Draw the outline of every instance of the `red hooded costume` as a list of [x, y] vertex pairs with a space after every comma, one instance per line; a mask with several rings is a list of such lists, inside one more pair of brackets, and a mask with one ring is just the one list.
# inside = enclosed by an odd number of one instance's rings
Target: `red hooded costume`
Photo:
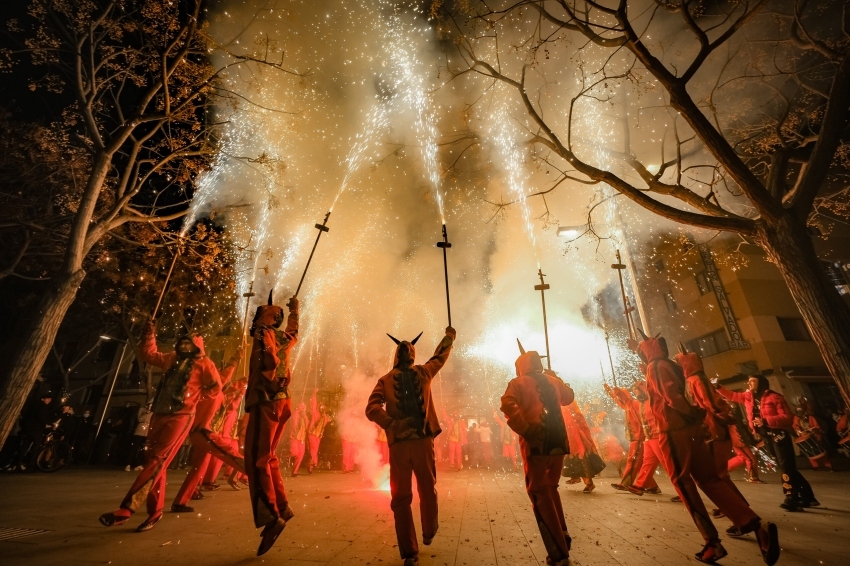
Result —
[[633, 484], [626, 489], [641, 496], [645, 490], [655, 494], [662, 493], [654, 478], [657, 467], [662, 460], [658, 442], [658, 427], [653, 416], [646, 385], [646, 381], [639, 381], [634, 384], [634, 388], [637, 392], [640, 400], [640, 418], [645, 440], [643, 444], [643, 458], [641, 467]]
[[286, 423], [291, 414], [289, 355], [297, 340], [298, 330], [298, 299], [291, 299], [289, 303], [290, 312], [285, 330], [281, 333], [276, 331], [283, 322], [284, 312], [282, 308], [272, 304], [272, 296], [270, 292], [268, 304], [257, 308], [251, 331], [253, 342], [250, 356], [249, 375], [246, 396], [246, 410], [249, 416], [244, 447], [246, 473], [248, 477], [255, 527], [264, 527], [258, 555], [262, 555], [271, 547], [289, 519], [294, 516], [285, 491], [276, 450]]
[[561, 409], [574, 400], [573, 391], [562, 381], [553, 374], [545, 374], [538, 352], [522, 353], [516, 361], [517, 377], [510, 381], [501, 400], [501, 409], [509, 426], [519, 435], [527, 490], [543, 541], [548, 553], [549, 562], [556, 564], [567, 564], [571, 544], [558, 490], [558, 486], [565, 456], [570, 452], [566, 428]]
[[[149, 322], [138, 355], [139, 360], [163, 369], [163, 375], [158, 385], [152, 408], [153, 413], [147, 438], [146, 462], [117, 511], [100, 516], [100, 522], [106, 526], [125, 523], [145, 499], [149, 518], [137, 530], [149, 530], [161, 519], [165, 498], [165, 472], [189, 432], [199, 400], [205, 395], [217, 396], [221, 386], [219, 373], [214, 364], [204, 353], [202, 336], [180, 337], [174, 351], [166, 353], [159, 352], [157, 347], [154, 325]], [[191, 352], [183, 352], [181, 346], [185, 342], [195, 345]]]
[[719, 395], [709, 381], [703, 370], [703, 365], [700, 356], [693, 352], [681, 352], [675, 356], [675, 360], [681, 367], [686, 379], [686, 394], [690, 401], [705, 412], [705, 417], [704, 421], [707, 432], [707, 443], [713, 458], [718, 476], [726, 483], [728, 487], [746, 501], [744, 497], [732, 481], [728, 471], [728, 460], [732, 457], [733, 451], [731, 435], [729, 429], [729, 425], [732, 421], [731, 408], [724, 398]]
[[[704, 422], [705, 412], [688, 401], [685, 378], [680, 367], [668, 358], [666, 343], [663, 339], [647, 338], [638, 344], [638, 353], [647, 367], [646, 377], [651, 409], [659, 430], [659, 448], [672, 483], [707, 544], [697, 557], [721, 557], [726, 554], [719, 542], [718, 532], [713, 524], [697, 489], [697, 485], [709, 498], [733, 523], [741, 533], [751, 532], [760, 528], [761, 520], [750, 508], [740, 495], [730, 488], [717, 474], [713, 459], [705, 442]], [[759, 536], [767, 536], [766, 531], [761, 530]]]
[[640, 417], [641, 407], [640, 402], [633, 398], [628, 389], [617, 387], [612, 388], [605, 383], [605, 390], [618, 406], [625, 411], [625, 428], [626, 438], [629, 442], [629, 449], [625, 467], [621, 476], [620, 484], [612, 484], [616, 488], [621, 489], [634, 483], [642, 466], [644, 450], [643, 445], [645, 439]]
[[368, 400], [365, 413], [368, 418], [386, 431], [389, 449], [391, 502], [400, 554], [403, 559], [417, 560], [419, 549], [411, 507], [412, 499], [412, 476], [416, 475], [424, 544], [429, 545], [438, 531], [438, 509], [436, 485], [436, 465], [434, 451], [434, 438], [442, 432], [431, 393], [431, 382], [446, 362], [451, 352], [456, 335], [455, 330], [448, 326], [445, 335], [438, 345], [432, 357], [424, 365], [415, 365], [415, 344], [419, 337], [409, 342], [391, 338], [398, 345], [392, 370], [379, 379]]
[[[240, 379], [224, 384], [223, 395], [224, 399], [222, 404], [224, 412], [221, 425], [220, 434], [222, 443], [229, 445], [233, 454], [242, 455], [236, 432], [241, 404], [244, 397], [247, 385], [247, 379]], [[222, 459], [214, 458], [207, 469], [203, 484], [214, 484], [223, 463]], [[234, 469], [229, 464], [225, 469], [225, 475], [229, 477]], [[244, 467], [239, 473], [244, 474]], [[231, 482], [234, 487], [237, 485]]]

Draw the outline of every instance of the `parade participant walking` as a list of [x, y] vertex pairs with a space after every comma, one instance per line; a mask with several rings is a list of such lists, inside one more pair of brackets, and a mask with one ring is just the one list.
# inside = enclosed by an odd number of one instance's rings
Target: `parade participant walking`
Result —
[[515, 364], [517, 377], [510, 381], [501, 400], [501, 410], [505, 415], [508, 425], [519, 435], [525, 475], [526, 489], [532, 504], [532, 508], [548, 555], [547, 564], [563, 566], [568, 565], [571, 542], [558, 491], [558, 487], [565, 456], [570, 452], [565, 425], [560, 408], [574, 401], [573, 391], [553, 374], [546, 375], [538, 352], [524, 352], [520, 346], [522, 352]]
[[313, 468], [317, 467], [319, 463], [318, 459], [320, 443], [327, 425], [332, 419], [327, 413], [327, 410], [324, 404], [319, 404], [317, 399], [318, 389], [314, 389], [310, 403], [310, 422], [307, 436], [309, 445], [310, 459], [308, 473], [312, 474]]
[[565, 423], [570, 453], [566, 457], [562, 471], [562, 475], [569, 478], [566, 483], [573, 484], [583, 481], [585, 485], [582, 493], [589, 494], [596, 488], [592, 478], [606, 468], [604, 463], [599, 455], [588, 424], [577, 403], [573, 401], [560, 409]]
[[[222, 444], [230, 446], [232, 454], [243, 456], [236, 432], [240, 409], [247, 387], [247, 378], [235, 380], [231, 378], [230, 382], [224, 386], [223, 392], [224, 399], [222, 405], [224, 412], [220, 428], [220, 439]], [[203, 482], [203, 487], [216, 489], [216, 480], [224, 462], [218, 458], [214, 458], [209, 462]], [[235, 490], [241, 489], [235, 479], [236, 474], [244, 474], [244, 469], [235, 471], [230, 465], [226, 465], [224, 471], [228, 483]], [[242, 353], [240, 348], [239, 353], [241, 358]]]
[[450, 467], [454, 468], [458, 471], [463, 470], [463, 446], [467, 444], [467, 425], [465, 420], [460, 417], [459, 413], [455, 411], [450, 417], [446, 417], [449, 427], [448, 443]]
[[[645, 439], [644, 444], [643, 463], [633, 484], [627, 487], [628, 491], [640, 496], [645, 493], [656, 494], [662, 494], [654, 478], [657, 467], [662, 461], [658, 439], [658, 428], [651, 411], [651, 407], [645, 381], [637, 381], [633, 387], [637, 399], [641, 404], [640, 417]], [[641, 363], [641, 372], [645, 375], [645, 366]]]
[[290, 454], [293, 460], [291, 475], [295, 477], [299, 476], [298, 472], [306, 452], [307, 430], [307, 424], [306, 405], [302, 400], [297, 407], [290, 420], [291, 431], [290, 436]]
[[[681, 368], [686, 379], [686, 396], [695, 405], [704, 411], [705, 415], [704, 421], [707, 432], [706, 442], [713, 459], [718, 476], [730, 489], [738, 494], [740, 498], [746, 500], [729, 476], [728, 467], [728, 461], [733, 452], [729, 424], [732, 420], [731, 408], [724, 398], [719, 395], [711, 384], [704, 371], [701, 358], [694, 352], [687, 352], [682, 345], [679, 352], [674, 359]], [[719, 515], [715, 510], [714, 515]]]
[[611, 388], [607, 383], [603, 385], [606, 392], [625, 413], [625, 436], [630, 445], [625, 466], [622, 473], [620, 482], [611, 484], [614, 489], [623, 490], [634, 483], [639, 471], [642, 466], [644, 450], [644, 442], [645, 438], [641, 424], [640, 411], [640, 402], [633, 398], [631, 393], [627, 389], [618, 387]]
[[759, 478], [758, 462], [751, 447], [755, 444], [754, 440], [745, 421], [746, 417], [742, 413], [741, 405], [731, 402], [732, 414], [734, 422], [730, 424], [729, 428], [734, 454], [727, 462], [727, 468], [729, 472], [743, 465], [746, 467], [747, 477], [748, 482], [761, 484], [766, 483]]
[[438, 509], [436, 485], [436, 465], [434, 453], [434, 438], [440, 434], [441, 430], [431, 392], [432, 379], [448, 360], [456, 335], [453, 327], [447, 327], [446, 332], [431, 358], [424, 365], [415, 365], [415, 345], [421, 334], [411, 341], [400, 341], [390, 336], [397, 345], [393, 368], [379, 379], [369, 398], [365, 415], [387, 432], [389, 448], [391, 503], [400, 555], [406, 566], [418, 564], [419, 547], [411, 507], [413, 496], [411, 479], [415, 474], [419, 496], [424, 545], [430, 545], [438, 529]]
[[802, 508], [820, 506], [809, 483], [797, 469], [792, 437], [793, 416], [784, 396], [770, 389], [767, 377], [760, 375], [749, 376], [747, 392], [733, 392], [717, 384], [717, 392], [727, 399], [743, 405], [746, 411], [751, 431], [767, 444], [775, 457], [782, 479], [782, 485], [785, 498], [780, 506], [790, 512], [798, 511]]
[[833, 471], [831, 460], [826, 449], [825, 436], [818, 420], [808, 409], [808, 403], [803, 399], [796, 411], [793, 422], [793, 427], [796, 437], [794, 441], [809, 461], [813, 471], [819, 471], [821, 463], [828, 471]]
[[500, 435], [502, 450], [502, 456], [509, 459], [512, 464], [512, 471], [518, 471], [518, 457], [516, 447], [518, 437], [516, 433], [510, 428], [505, 420], [499, 416], [498, 412], [494, 412], [494, 419], [499, 424], [501, 431]]
[[285, 425], [291, 414], [291, 401], [289, 386], [291, 382], [290, 355], [298, 336], [298, 300], [292, 297], [287, 305], [290, 311], [284, 332], [277, 331], [283, 323], [284, 313], [282, 308], [273, 304], [273, 297], [270, 291], [267, 305], [258, 307], [251, 328], [251, 335], [253, 339], [249, 365], [249, 378], [246, 395], [246, 410], [249, 416], [247, 425], [244, 449], [246, 473], [249, 479], [249, 488], [255, 526], [263, 529], [257, 555], [263, 555], [272, 547], [288, 521], [295, 516], [288, 501], [280, 471], [277, 449]]
[[481, 456], [485, 465], [489, 468], [492, 462], [492, 457], [493, 453], [492, 446], [492, 431], [489, 424], [486, 420], [482, 420], [479, 426], [479, 432], [481, 451]]
[[127, 460], [125, 471], [129, 471], [133, 469], [140, 472], [143, 468], [145, 445], [149, 430], [152, 413], [151, 408], [152, 402], [138, 408], [137, 418], [130, 450]]
[[140, 532], [153, 528], [161, 519], [165, 500], [165, 473], [170, 463], [188, 434], [193, 421], [196, 407], [202, 396], [218, 395], [221, 385], [219, 373], [212, 361], [204, 355], [202, 337], [198, 335], [182, 336], [176, 341], [174, 352], [163, 353], [158, 350], [153, 322], [149, 322], [146, 327], [138, 356], [141, 361], [163, 369], [163, 375], [157, 387], [152, 408], [153, 413], [147, 438], [147, 459], [145, 465], [116, 511], [101, 515], [99, 519], [104, 526], [122, 525], [126, 523], [141, 503], [146, 500], [148, 517], [136, 530]]
[[[220, 389], [216, 391], [203, 394], [197, 403], [195, 417], [189, 436], [192, 446], [188, 472], [171, 506], [171, 511], [177, 513], [190, 513], [195, 509], [187, 505], [190, 498], [203, 499], [202, 495], [197, 492], [213, 456], [235, 469], [244, 472], [244, 461], [241, 455], [234, 450], [230, 441], [225, 441], [221, 435], [212, 432], [210, 424], [224, 399]], [[242, 354], [240, 347], [221, 372], [221, 382], [228, 385], [233, 373], [241, 360]]]
[[665, 339], [646, 338], [637, 345], [637, 352], [647, 367], [646, 378], [652, 413], [659, 430], [659, 447], [664, 464], [673, 485], [705, 541], [703, 549], [694, 555], [700, 562], [713, 563], [727, 555], [698, 491], [697, 485], [732, 523], [735, 535], [755, 532], [764, 561], [771, 566], [778, 560], [780, 551], [776, 524], [763, 523], [742, 498], [719, 478], [710, 452], [705, 442], [704, 423], [705, 413], [686, 399], [686, 381], [681, 368], [669, 358]]

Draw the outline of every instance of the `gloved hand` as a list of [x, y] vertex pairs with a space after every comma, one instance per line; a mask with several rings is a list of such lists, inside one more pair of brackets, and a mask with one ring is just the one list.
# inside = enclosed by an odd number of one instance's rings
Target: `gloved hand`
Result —
[[235, 352], [231, 357], [227, 365], [232, 365], [236, 364], [240, 362], [243, 356], [243, 347], [240, 345]]
[[447, 326], [445, 331], [446, 335], [450, 336], [454, 342], [455, 338], [456, 340], [456, 331], [453, 327], [449, 326]]
[[392, 422], [389, 428], [392, 432], [396, 440], [403, 440], [408, 438], [417, 432], [414, 427], [415, 419], [411, 417], [399, 420], [397, 419]]
[[299, 311], [299, 302], [297, 298], [293, 296], [288, 301], [286, 305], [290, 312], [293, 312], [297, 314]]

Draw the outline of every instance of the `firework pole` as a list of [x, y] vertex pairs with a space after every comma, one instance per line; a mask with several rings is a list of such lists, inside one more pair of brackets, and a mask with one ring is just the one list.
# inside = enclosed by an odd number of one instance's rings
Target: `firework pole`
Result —
[[245, 349], [247, 341], [247, 320], [249, 312], [251, 298], [256, 295], [253, 291], [254, 280], [252, 280], [250, 284], [249, 291], [242, 295], [246, 300], [245, 311], [243, 319], [243, 329], [241, 342], [243, 351], [243, 373], [244, 377], [248, 378], [249, 362], [250, 356], [246, 354]]
[[635, 309], [630, 304], [627, 296], [625, 290], [622, 273], [627, 267], [626, 265], [622, 263], [620, 251], [618, 249], [616, 252], [617, 263], [611, 265], [612, 269], [617, 270], [620, 288], [623, 302], [624, 312], [628, 330], [629, 338], [633, 340], [637, 339], [636, 333], [634, 327], [631, 317], [631, 312]]
[[539, 290], [541, 294], [543, 317], [545, 342], [546, 350], [547, 366], [551, 371], [551, 357], [550, 353], [548, 332], [547, 315], [545, 303], [545, 290], [550, 289], [550, 285], [546, 284], [543, 278], [546, 274], [542, 274], [542, 270], [539, 268], [538, 273], [541, 283], [534, 286], [534, 290]]
[[151, 316], [151, 320], [155, 319], [160, 307], [174, 269], [176, 262], [182, 251], [182, 249], [179, 245], [174, 256], [164, 282], [156, 304]]
[[443, 241], [436, 244], [437, 248], [442, 248], [443, 253], [446, 296], [447, 302], [448, 326], [452, 326], [449, 287], [449, 283], [447, 267], [447, 249], [452, 247], [452, 244], [448, 242], [446, 225], [442, 224], [442, 231]]
[[605, 330], [605, 338], [612, 375], [612, 380], [614, 387], [617, 387], [617, 383], [613, 361], [613, 358], [611, 352], [609, 339], [609, 335], [607, 330]]
[[320, 238], [324, 232], [329, 232], [329, 229], [326, 225], [331, 213], [329, 210], [324, 219], [322, 224], [315, 224], [315, 228], [319, 231], [318, 233], [303, 273], [295, 293], [294, 297], [298, 296], [314, 254]]

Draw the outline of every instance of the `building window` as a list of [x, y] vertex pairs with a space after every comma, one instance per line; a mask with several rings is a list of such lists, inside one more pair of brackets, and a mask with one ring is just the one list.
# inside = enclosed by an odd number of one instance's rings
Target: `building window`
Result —
[[664, 293], [664, 298], [666, 307], [669, 313], [674, 313], [677, 309], [677, 305], [674, 298], [672, 292]]
[[655, 262], [654, 265], [658, 273], [659, 272], [660, 273], [664, 271], [666, 267], [663, 258]]
[[711, 289], [705, 275], [705, 271], [698, 273], [695, 277], [696, 283], [700, 296], [705, 295], [709, 293]]
[[690, 341], [686, 344], [689, 351], [698, 352], [703, 358], [721, 353], [731, 349], [725, 329], [721, 329], [701, 337]]
[[799, 318], [783, 318], [777, 317], [777, 322], [778, 322], [783, 335], [786, 341], [811, 341], [812, 339], [806, 326], [803, 320]]
[[845, 295], [850, 293], [850, 286], [841, 268], [841, 264], [837, 262], [836, 263], [825, 261], [821, 261], [822, 265], [830, 281], [836, 288], [840, 295]]

